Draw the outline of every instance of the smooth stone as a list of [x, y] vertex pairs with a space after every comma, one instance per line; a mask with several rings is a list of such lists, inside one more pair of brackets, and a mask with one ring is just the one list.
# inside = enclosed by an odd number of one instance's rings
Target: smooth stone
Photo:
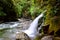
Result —
[[42, 38], [40, 39], [43, 40], [53, 40], [53, 36], [52, 36], [48, 35], [50, 36], [45, 36]]

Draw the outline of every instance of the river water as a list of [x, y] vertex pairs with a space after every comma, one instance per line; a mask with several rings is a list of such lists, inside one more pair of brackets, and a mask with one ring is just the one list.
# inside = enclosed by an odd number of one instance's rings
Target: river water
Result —
[[19, 19], [19, 21], [13, 22], [9, 22], [1, 23], [0, 26], [0, 40], [17, 40], [15, 39], [16, 35], [16, 32], [19, 32], [23, 30], [27, 29], [32, 21], [33, 20], [28, 20], [21, 18], [23, 19]]

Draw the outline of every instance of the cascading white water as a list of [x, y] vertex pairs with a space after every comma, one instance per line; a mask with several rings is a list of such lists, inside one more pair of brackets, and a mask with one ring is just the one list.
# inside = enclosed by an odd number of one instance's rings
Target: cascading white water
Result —
[[37, 28], [39, 19], [41, 19], [44, 15], [44, 13], [48, 10], [43, 11], [37, 18], [36, 16], [36, 18], [30, 25], [28, 29], [24, 31], [23, 32], [27, 34], [29, 37], [34, 39], [38, 33], [38, 32]]

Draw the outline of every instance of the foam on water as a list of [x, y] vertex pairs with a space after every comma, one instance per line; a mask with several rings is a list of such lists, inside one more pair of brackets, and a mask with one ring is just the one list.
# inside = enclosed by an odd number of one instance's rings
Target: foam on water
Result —
[[27, 34], [30, 38], [35, 38], [38, 33], [38, 32], [37, 28], [39, 19], [41, 19], [44, 15], [44, 13], [48, 10], [43, 11], [38, 17], [35, 18], [35, 19], [30, 25], [28, 29], [24, 31], [23, 32]]
[[2, 29], [9, 28], [13, 28], [18, 26], [19, 24], [19, 22], [8, 22], [0, 24], [0, 31]]

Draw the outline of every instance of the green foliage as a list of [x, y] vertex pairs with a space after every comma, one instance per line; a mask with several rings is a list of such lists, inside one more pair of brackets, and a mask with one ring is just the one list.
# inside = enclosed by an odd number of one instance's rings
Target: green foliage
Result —
[[0, 16], [6, 16], [6, 13], [5, 13], [1, 11], [0, 12]]
[[4, 8], [0, 7], [0, 16], [6, 16], [6, 12], [5, 14], [2, 10]]
[[[35, 18], [37, 16], [42, 12], [42, 9], [40, 8], [40, 5], [38, 5], [38, 3], [35, 3], [35, 0], [12, 0], [15, 7], [15, 9], [18, 14], [19, 17], [21, 17], [22, 16], [23, 17], [23, 15], [27, 17], [28, 15], [31, 15], [30, 17], [32, 18], [33, 17]], [[27, 13], [26, 13], [27, 12]], [[25, 14], [25, 15], [24, 14]]]
[[13, 0], [13, 3], [15, 7], [16, 12], [17, 12], [19, 17], [21, 17], [23, 12], [25, 12], [21, 10], [24, 10], [27, 6], [27, 0]]
[[[55, 31], [56, 32], [58, 29], [60, 29], [60, 27], [59, 27], [60, 23], [59, 23], [60, 21], [59, 20], [60, 20], [60, 0], [58, 0], [56, 1], [56, 0], [3, 0], [4, 1], [0, 0], [1, 2], [0, 3], [1, 5], [0, 5], [0, 16], [6, 16], [6, 15], [9, 15], [7, 17], [9, 17], [8, 19], [10, 20], [13, 16], [18, 16], [18, 17], [28, 17], [34, 19], [35, 17], [38, 16], [41, 12], [43, 12], [44, 10], [47, 9], [47, 12], [45, 13], [45, 16], [44, 16], [45, 17], [45, 20], [44, 20], [44, 25], [51, 25], [49, 26], [49, 31]], [[13, 16], [10, 15], [13, 15]], [[3, 2], [1, 3], [1, 2]], [[13, 13], [15, 13], [13, 14]], [[4, 10], [4, 11], [3, 11]], [[14, 14], [15, 14], [15, 15]], [[10, 17], [9, 17], [10, 16]], [[11, 18], [10, 18], [11, 17]], [[16, 18], [16, 17], [15, 17]], [[56, 30], [55, 30], [56, 29]]]
[[[0, 20], [8, 21], [17, 20], [17, 14], [15, 10], [14, 4], [13, 4], [12, 0], [0, 0]], [[13, 18], [13, 19], [12, 20], [12, 18]]]
[[60, 1], [56, 0], [58, 1], [54, 0], [48, 0], [47, 3], [48, 1], [47, 7], [46, 5], [47, 10], [45, 18], [45, 25], [50, 25], [49, 28], [48, 33], [52, 33], [50, 32], [54, 31], [54, 36], [56, 31], [57, 33], [57, 29], [58, 31], [60, 28], [59, 24], [60, 26], [60, 11], [59, 13], [60, 9], [60, 6], [59, 8], [60, 2]]

